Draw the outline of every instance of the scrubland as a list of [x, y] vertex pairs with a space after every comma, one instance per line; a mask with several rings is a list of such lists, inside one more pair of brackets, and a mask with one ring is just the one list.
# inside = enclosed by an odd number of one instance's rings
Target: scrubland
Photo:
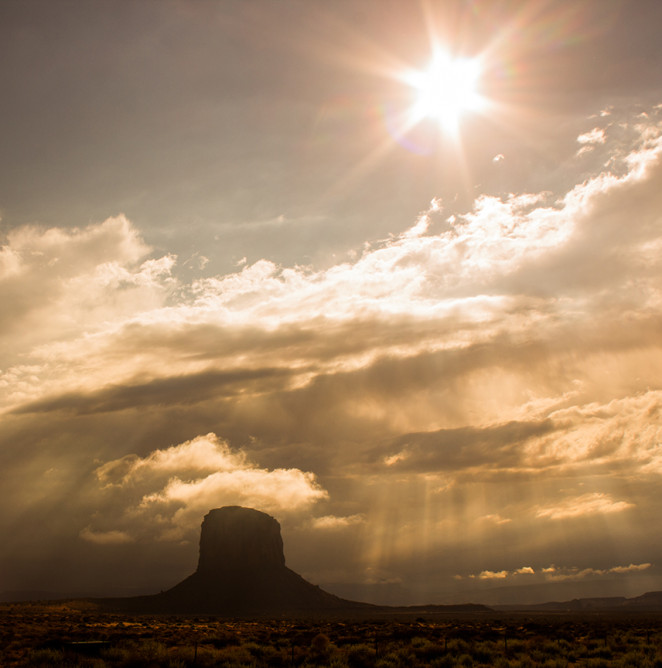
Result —
[[369, 620], [229, 620], [210, 617], [132, 616], [104, 613], [63, 604], [0, 604], [0, 662], [2, 666], [54, 667], [59, 666], [98, 668], [105, 666], [164, 668], [205, 667], [320, 666], [362, 668], [472, 666], [523, 667], [610, 666], [662, 668], [662, 615], [644, 614], [629, 616], [602, 615], [498, 614], [446, 615], [440, 614], [408, 619], [404, 616]]

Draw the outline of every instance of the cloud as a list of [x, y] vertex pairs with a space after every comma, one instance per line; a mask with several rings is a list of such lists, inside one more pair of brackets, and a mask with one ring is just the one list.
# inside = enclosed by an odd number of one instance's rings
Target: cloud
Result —
[[267, 470], [252, 464], [244, 452], [232, 450], [227, 443], [211, 433], [168, 448], [154, 451], [145, 457], [130, 455], [99, 465], [95, 471], [101, 493], [112, 494], [115, 500], [113, 518], [104, 516], [105, 526], [117, 522], [121, 529], [96, 530], [87, 527], [82, 534], [84, 538], [98, 543], [111, 542], [112, 537], [124, 536], [137, 537], [142, 531], [149, 535], [149, 526], [158, 527], [158, 538], [162, 540], [178, 540], [197, 528], [200, 519], [210, 508], [228, 505], [243, 505], [281, 514], [308, 508], [317, 501], [327, 498], [327, 492], [319, 486], [313, 474], [294, 469]]
[[482, 428], [462, 428], [423, 433], [403, 435], [387, 446], [380, 444], [380, 450], [394, 453], [386, 455], [384, 462], [389, 468], [401, 470], [418, 470], [422, 471], [467, 469], [475, 466], [498, 465], [503, 467], [522, 465], [522, 444], [530, 439], [553, 431], [553, 423], [545, 421], [541, 423], [520, 423], [514, 422]]
[[[83, 228], [62, 229], [31, 226], [15, 228], [9, 231], [0, 250], [0, 299], [4, 305], [0, 317], [0, 336], [6, 337], [18, 331], [29, 332], [27, 339], [20, 340], [23, 346], [74, 335], [90, 327], [97, 327], [108, 320], [163, 305], [174, 258], [168, 255], [155, 259], [147, 258], [150, 251], [135, 227], [123, 215]], [[48, 327], [40, 327], [43, 322], [48, 322]]]
[[[583, 144], [594, 151], [563, 166], [569, 185], [564, 191], [523, 192], [505, 197], [481, 196], [462, 212], [436, 200], [403, 232], [364, 244], [350, 260], [324, 268], [279, 265], [266, 258], [242, 262], [230, 274], [190, 278], [196, 263], [182, 269], [174, 256], [149, 249], [133, 222], [121, 216], [74, 230], [25, 227], [8, 234], [0, 251], [0, 338], [0, 437], [3, 446], [0, 479], [16, 503], [3, 522], [8, 534], [30, 513], [45, 516], [67, 499], [75, 530], [89, 549], [129, 538], [142, 545], [149, 541], [190, 539], [207, 507], [228, 503], [256, 505], [296, 520], [311, 536], [336, 541], [352, 571], [358, 563], [388, 570], [418, 550], [434, 562], [489, 535], [496, 545], [527, 545], [526, 563], [539, 564], [558, 536], [535, 531], [535, 526], [553, 520], [572, 535], [574, 554], [580, 554], [589, 538], [576, 532], [577, 519], [600, 516], [614, 520], [630, 508], [636, 543], [647, 546], [647, 521], [658, 514], [662, 465], [662, 343], [661, 128], [662, 110], [651, 110], [647, 118], [610, 115], [609, 125], [587, 133]], [[590, 493], [567, 492], [590, 478]], [[361, 530], [361, 554], [348, 540]], [[611, 545], [606, 529], [595, 529], [605, 547]], [[545, 559], [575, 559], [555, 552]], [[626, 490], [622, 477], [638, 482]]]
[[[546, 193], [521, 194], [504, 199], [480, 196], [471, 211], [457, 215], [444, 231], [433, 232], [438, 203], [401, 235], [368, 246], [358, 260], [318, 272], [306, 267], [283, 268], [263, 259], [226, 276], [201, 279], [176, 289], [177, 301], [164, 307], [163, 300], [176, 292], [170, 277], [174, 259], [149, 260], [151, 265], [128, 266], [146, 249], [126, 219], [86, 230], [88, 236], [114, 233], [126, 241], [116, 244], [118, 257], [98, 265], [94, 253], [70, 280], [71, 295], [86, 293], [75, 286], [102, 285], [104, 293], [92, 292], [94, 304], [117, 305], [111, 316], [93, 308], [77, 324], [84, 337], [52, 337], [53, 343], [32, 349], [32, 373], [18, 367], [8, 370], [24, 382], [24, 391], [11, 396], [37, 407], [58, 405], [58, 391], [66, 404], [78, 393], [89, 406], [89, 393], [112, 393], [124, 383], [148, 392], [150, 382], [159, 382], [157, 361], [168, 355], [168, 378], [213, 373], [250, 359], [244, 370], [262, 366], [268, 357], [297, 372], [299, 385], [325, 373], [358, 370], [387, 357], [405, 359], [443, 349], [457, 360], [482, 346], [482, 369], [497, 361], [509, 337], [514, 357], [524, 341], [543, 345], [568, 344], [572, 331], [589, 331], [618, 307], [642, 308], [660, 292], [655, 286], [658, 227], [645, 221], [659, 211], [654, 185], [661, 150], [654, 125], [640, 130], [629, 153], [612, 147], [615, 164], [623, 174], [602, 172], [558, 198]], [[635, 206], [642, 223], [637, 234], [625, 233], [616, 212]], [[144, 284], [150, 287], [123, 305], [117, 300], [129, 287]], [[74, 255], [79, 237], [64, 235], [61, 245]], [[58, 364], [57, 382], [48, 380], [55, 372], [54, 358], [68, 361], [65, 370]], [[574, 315], [572, 326], [559, 316], [559, 307]], [[613, 288], [611, 308], [599, 291]], [[74, 305], [57, 304], [59, 313], [68, 313]], [[632, 276], [639, 276], [636, 293], [632, 287]], [[98, 410], [107, 410], [108, 403], [102, 399]], [[636, 324], [646, 328], [645, 317]], [[107, 267], [120, 267], [114, 275]]]
[[[588, 578], [598, 578], [614, 574], [621, 575], [641, 572], [651, 568], [652, 563], [643, 563], [639, 564], [631, 564], [627, 566], [616, 566], [602, 569], [596, 568], [560, 567], [553, 565], [539, 568], [538, 573], [547, 581], [557, 581], [580, 580]], [[504, 570], [498, 571], [484, 570], [477, 574], [471, 574], [465, 577], [470, 579], [487, 580], [495, 580], [516, 579], [520, 576], [537, 576], [537, 570], [530, 566], [524, 566], [513, 570]], [[465, 579], [463, 575], [455, 575], [455, 579]]]
[[14, 412], [21, 413], [38, 413], [64, 410], [82, 414], [115, 411], [147, 405], [191, 404], [206, 400], [212, 393], [215, 397], [232, 396], [237, 394], [253, 384], [255, 388], [260, 386], [267, 387], [280, 379], [281, 383], [291, 372], [285, 369], [239, 369], [227, 372], [217, 371], [206, 371], [196, 374], [152, 379], [144, 383], [139, 382], [108, 386], [94, 392], [73, 392], [45, 398], [23, 405]]
[[147, 457], [141, 458], [134, 455], [126, 456], [119, 460], [109, 462], [97, 468], [95, 472], [102, 485], [124, 486], [134, 483], [142, 479], [160, 475], [170, 476], [174, 474], [193, 476], [221, 471], [226, 472], [246, 467], [246, 456], [241, 452], [233, 453], [225, 442], [220, 440], [212, 433], [192, 439], [184, 443], [150, 453]]
[[[84, 412], [122, 410], [133, 401], [159, 402], [169, 387], [187, 401], [204, 401], [206, 392], [177, 391], [178, 383], [226, 373], [288, 373], [281, 387], [304, 386], [316, 378], [367, 369], [386, 359], [414, 360], [442, 352], [451, 360], [458, 380], [467, 379], [457, 390], [463, 402], [485, 402], [479, 383], [509, 385], [516, 392], [532, 385], [515, 361], [530, 346], [532, 362], [550, 369], [566, 348], [569, 354], [591, 335], [593, 351], [612, 344], [620, 323], [612, 314], [637, 312], [636, 331], [654, 330], [651, 310], [657, 298], [659, 227], [654, 224], [659, 207], [656, 184], [660, 155], [659, 127], [653, 122], [643, 127], [628, 126], [628, 136], [604, 142], [612, 154], [612, 171], [598, 173], [559, 197], [542, 191], [502, 198], [480, 196], [471, 209], [438, 228], [439, 204], [436, 200], [411, 228], [396, 236], [367, 246], [359, 259], [318, 272], [309, 267], [280, 267], [264, 258], [234, 273], [177, 284], [173, 278], [174, 257], [143, 260], [148, 249], [126, 218], [113, 219], [78, 232], [23, 231], [35, 246], [42, 237], [54, 237], [49, 256], [57, 267], [69, 259], [66, 280], [53, 281], [62, 297], [45, 299], [49, 310], [40, 316], [77, 322], [75, 332], [52, 331], [42, 345], [23, 347], [23, 357], [32, 364], [3, 367], [10, 391], [8, 408], [44, 411], [71, 405]], [[7, 274], [16, 273], [17, 253], [27, 242], [12, 238], [5, 249]], [[32, 286], [41, 283], [35, 263], [24, 265], [21, 273]], [[640, 222], [634, 231], [619, 222], [634, 209]], [[502, 404], [484, 422], [504, 422]], [[514, 366], [505, 384], [503, 353]], [[599, 334], [595, 322], [610, 322]], [[100, 256], [98, 240], [109, 240]], [[384, 414], [393, 413], [386, 402]]]
[[620, 575], [624, 574], [641, 572], [649, 569], [653, 565], [650, 563], [642, 563], [640, 564], [631, 564], [627, 566], [616, 566], [604, 569], [568, 567], [561, 567], [551, 566], [542, 570], [547, 581], [568, 581], [579, 580], [602, 577], [615, 574]]
[[512, 519], [508, 518], [503, 518], [500, 514], [496, 513], [497, 514], [490, 514], [486, 515], [481, 518], [484, 522], [493, 523], [497, 525], [503, 525], [512, 522]]
[[361, 515], [354, 515], [341, 517], [328, 515], [312, 519], [311, 526], [315, 529], [333, 531], [346, 528], [352, 526], [360, 525], [366, 523], [366, 518]]
[[624, 501], [615, 501], [609, 494], [597, 493], [589, 493], [573, 498], [568, 499], [555, 506], [538, 508], [535, 513], [536, 517], [546, 519], [556, 520], [589, 516], [597, 514], [608, 514], [621, 512], [634, 507], [634, 504]]
[[80, 536], [83, 540], [100, 545], [106, 545], [121, 544], [131, 542], [134, 540], [127, 532], [113, 530], [104, 532], [100, 531], [94, 531], [89, 526], [80, 531]]
[[590, 131], [582, 134], [577, 137], [577, 142], [582, 145], [577, 154], [578, 156], [589, 152], [593, 150], [597, 144], [604, 144], [606, 140], [605, 131], [604, 129], [596, 127]]
[[495, 572], [488, 570], [483, 570], [477, 577], [482, 580], [499, 580], [504, 579], [508, 576], [508, 572], [504, 570]]
[[650, 568], [653, 565], [649, 563], [643, 563], [641, 564], [631, 564], [627, 566], [618, 566], [610, 568], [608, 572], [613, 573], [625, 573], [636, 572], [646, 570]]
[[592, 130], [586, 133], [582, 134], [577, 137], [577, 142], [581, 144], [595, 144], [597, 143], [602, 144], [606, 141], [604, 129], [597, 127]]

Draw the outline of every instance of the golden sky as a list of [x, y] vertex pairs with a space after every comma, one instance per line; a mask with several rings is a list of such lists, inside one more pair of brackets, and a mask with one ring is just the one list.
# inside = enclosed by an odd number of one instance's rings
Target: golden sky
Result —
[[273, 514], [282, 524], [287, 564], [312, 581], [351, 598], [393, 603], [540, 600], [586, 594], [636, 595], [662, 587], [662, 556], [655, 530], [661, 507], [662, 443], [662, 54], [656, 41], [662, 6], [654, 1], [402, 2], [112, 2], [8, 0], [0, 5], [0, 120], [3, 130], [0, 170], [0, 472], [4, 509], [0, 522], [0, 589], [116, 594], [162, 590], [195, 570], [200, 521], [209, 508], [244, 504]]

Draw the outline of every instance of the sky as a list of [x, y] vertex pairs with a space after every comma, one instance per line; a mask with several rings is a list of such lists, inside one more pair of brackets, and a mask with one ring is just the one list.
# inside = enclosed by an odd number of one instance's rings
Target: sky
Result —
[[[155, 592], [172, 586], [196, 569], [200, 521], [209, 509], [233, 504], [254, 507], [279, 519], [288, 567], [336, 594], [380, 603], [531, 602], [589, 595], [635, 595], [662, 588], [662, 552], [657, 529], [662, 506], [662, 55], [659, 44], [662, 4], [654, 0], [441, 1], [167, 0], [2, 0], [0, 14], [0, 590], [116, 595]], [[428, 67], [447, 62], [450, 74], [433, 92]], [[457, 71], [470, 91], [453, 88]]]

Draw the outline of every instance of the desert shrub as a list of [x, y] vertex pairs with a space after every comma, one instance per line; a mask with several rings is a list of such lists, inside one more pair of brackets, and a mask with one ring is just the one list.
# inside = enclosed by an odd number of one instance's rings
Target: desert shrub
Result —
[[596, 658], [592, 657], [587, 659], [585, 665], [589, 668], [609, 668], [611, 662], [605, 659], [601, 658]]
[[435, 658], [443, 655], [444, 651], [442, 647], [427, 638], [416, 637], [411, 640], [411, 648], [415, 657], [420, 661], [426, 664]]
[[537, 643], [537, 651], [541, 654], [544, 659], [554, 658], [560, 656], [560, 646], [558, 641], [549, 640], [545, 640]]
[[646, 658], [642, 652], [636, 650], [632, 650], [627, 652], [622, 656], [618, 665], [623, 666], [623, 668], [647, 668], [651, 664], [646, 661]]
[[507, 654], [512, 655], [523, 654], [527, 652], [527, 645], [524, 641], [519, 638], [514, 638], [508, 637], [506, 642], [507, 646]]
[[310, 644], [309, 655], [309, 660], [318, 663], [328, 662], [333, 647], [328, 636], [323, 633], [319, 633], [313, 637]]
[[106, 649], [102, 654], [104, 660], [112, 665], [120, 665], [128, 660], [131, 654], [131, 650], [126, 646], [117, 646]]
[[210, 651], [208, 648], [200, 648], [198, 652], [197, 661], [197, 665], [204, 666], [223, 666], [228, 668], [236, 666], [251, 666], [255, 661], [250, 651], [244, 645], [231, 645], [222, 649]]
[[511, 664], [511, 663], [506, 657], [502, 656], [501, 656], [496, 659], [496, 660], [494, 664], [495, 668], [510, 668]]
[[564, 659], [558, 657], [556, 658], [550, 658], [541, 664], [541, 668], [566, 668], [568, 664]]
[[48, 648], [49, 649], [38, 649], [31, 652], [28, 658], [27, 666], [36, 668], [40, 667], [49, 668], [53, 666], [64, 666], [64, 656], [62, 652], [57, 650]]
[[603, 645], [596, 647], [590, 648], [588, 654], [589, 657], [604, 660], [611, 659], [613, 655], [612, 649], [608, 646]]
[[446, 655], [439, 658], [433, 660], [430, 664], [430, 668], [453, 668], [456, 664], [455, 658], [449, 655]]
[[124, 641], [118, 645], [102, 650], [100, 659], [84, 659], [78, 658], [73, 662], [65, 665], [78, 666], [119, 666], [123, 668], [174, 668], [182, 664], [177, 659], [172, 657], [165, 645], [153, 640], [142, 640], [138, 641]]
[[168, 658], [168, 648], [162, 643], [151, 639], [147, 639], [139, 642], [139, 643], [136, 649], [136, 653], [139, 657], [155, 661], [159, 661]]
[[457, 655], [468, 654], [470, 650], [470, 647], [468, 642], [460, 638], [453, 638], [448, 641], [446, 646], [449, 653]]
[[231, 645], [238, 645], [240, 642], [236, 634], [226, 630], [221, 629], [206, 639], [206, 642], [217, 648], [222, 648]]
[[542, 663], [545, 657], [544, 653], [539, 649], [532, 647], [527, 651], [527, 656], [533, 661], [536, 666]]
[[263, 665], [271, 667], [275, 667], [289, 665], [290, 660], [286, 653], [277, 647], [269, 644], [261, 644], [252, 642], [244, 645], [254, 658], [255, 663], [260, 666]]
[[390, 665], [405, 668], [410, 668], [419, 664], [409, 646], [402, 647], [395, 644], [390, 644], [387, 651], [383, 657], [377, 657], [383, 659]]
[[329, 668], [347, 668], [347, 663], [341, 655], [337, 655], [331, 657], [329, 664], [328, 663]]
[[365, 644], [351, 645], [346, 651], [346, 661], [349, 668], [372, 668], [376, 663], [376, 653], [372, 648]]
[[518, 668], [535, 668], [536, 664], [528, 655], [525, 654], [517, 658], [519, 659], [517, 664]]
[[474, 646], [472, 653], [475, 662], [480, 664], [491, 665], [495, 664], [496, 657], [501, 654], [500, 650], [496, 650], [496, 646], [494, 642], [483, 641]]

